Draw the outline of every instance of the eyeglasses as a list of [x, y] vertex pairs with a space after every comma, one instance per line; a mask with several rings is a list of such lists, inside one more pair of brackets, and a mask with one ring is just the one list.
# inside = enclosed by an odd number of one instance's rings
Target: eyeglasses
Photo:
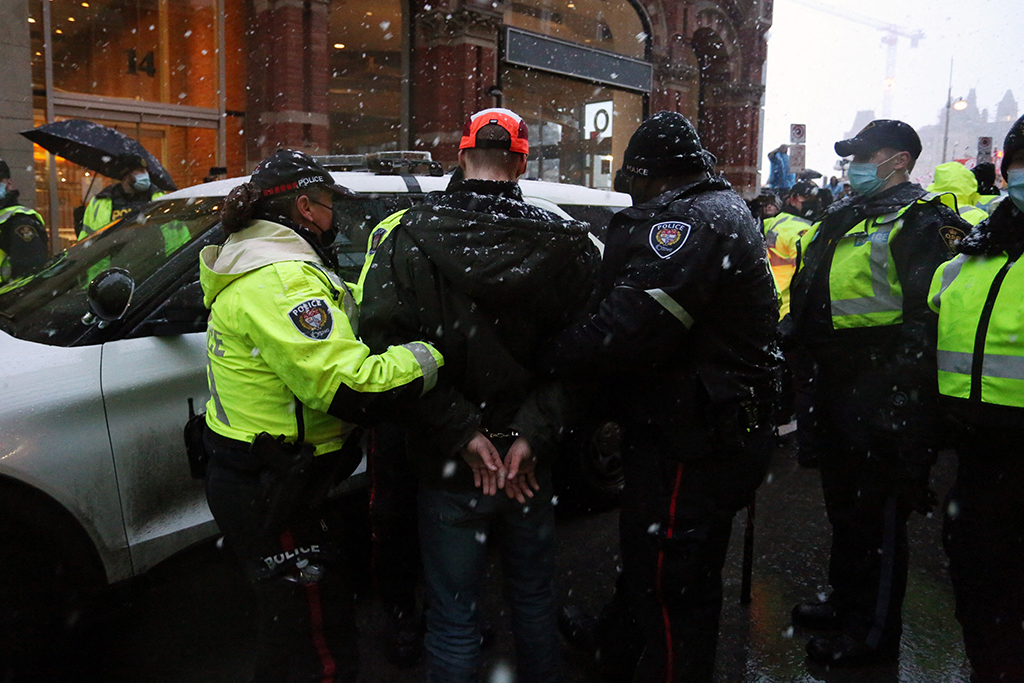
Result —
[[333, 206], [328, 204], [325, 204], [311, 198], [310, 197], [309, 201], [315, 204], [317, 204], [325, 208], [327, 208], [333, 212]]

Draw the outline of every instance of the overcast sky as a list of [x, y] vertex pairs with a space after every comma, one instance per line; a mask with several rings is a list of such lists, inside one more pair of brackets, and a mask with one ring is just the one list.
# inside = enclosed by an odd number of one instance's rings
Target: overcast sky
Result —
[[[909, 40], [901, 37], [897, 48], [892, 116], [918, 127], [941, 122], [938, 115], [945, 106], [950, 74], [950, 58], [953, 57], [952, 98], [966, 97], [971, 87], [976, 89], [978, 110], [988, 108], [991, 119], [1006, 90], [1013, 90], [1020, 113], [1024, 113], [1024, 1], [1011, 0], [805, 0], [809, 3], [913, 30], [921, 29], [926, 36], [912, 49]], [[807, 7], [792, 0], [775, 0], [773, 25], [768, 35], [764, 144], [761, 166], [761, 183], [767, 181], [767, 152], [789, 141], [789, 123], [807, 124], [807, 166], [831, 176], [836, 158], [832, 145], [851, 129], [857, 110], [872, 109], [880, 119], [887, 47], [880, 42], [884, 33], [876, 28]]]

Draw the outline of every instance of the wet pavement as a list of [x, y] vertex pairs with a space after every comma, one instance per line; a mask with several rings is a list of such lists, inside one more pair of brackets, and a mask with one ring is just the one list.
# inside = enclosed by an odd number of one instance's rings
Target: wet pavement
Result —
[[[788, 613], [794, 604], [827, 592], [826, 572], [829, 534], [817, 471], [799, 469], [789, 447], [778, 450], [770, 475], [758, 493], [752, 604], [739, 605], [741, 553], [745, 515], [737, 515], [724, 577], [725, 593], [716, 678], [717, 682], [768, 683], [825, 681], [839, 683], [921, 682], [967, 683], [969, 677], [941, 546], [941, 517], [913, 516], [910, 523], [911, 571], [904, 611], [905, 631], [899, 665], [848, 672], [823, 670], [806, 662], [803, 649], [808, 634], [791, 629]], [[102, 617], [89, 626], [84, 645], [91, 654], [82, 667], [87, 679], [121, 682], [183, 683], [188, 682], [244, 683], [250, 679], [254, 648], [253, 603], [241, 576], [224, 552], [208, 542], [175, 557], [153, 570], [143, 583], [118, 600], [109, 600]], [[597, 514], [559, 516], [558, 589], [560, 597], [595, 613], [612, 592], [618, 563], [615, 511]], [[423, 680], [423, 668], [397, 669], [386, 662], [379, 642], [384, 618], [376, 600], [368, 593], [359, 599], [362, 664], [361, 681], [403, 683]], [[492, 580], [482, 608], [496, 635], [486, 652], [485, 681], [510, 681], [511, 635], [501, 600], [497, 565], [492, 565]], [[566, 680], [572, 683], [596, 680], [588, 657], [565, 646]], [[941, 501], [953, 479], [953, 456], [944, 452], [933, 474], [933, 485]]]

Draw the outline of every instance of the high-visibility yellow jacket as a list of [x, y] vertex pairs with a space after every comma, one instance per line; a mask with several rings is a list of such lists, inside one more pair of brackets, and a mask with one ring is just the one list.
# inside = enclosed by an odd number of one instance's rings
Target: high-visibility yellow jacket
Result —
[[988, 217], [988, 213], [976, 206], [979, 198], [977, 181], [973, 173], [960, 163], [955, 161], [941, 164], [935, 168], [934, 181], [926, 188], [929, 192], [942, 193], [940, 197], [941, 201], [960, 215], [966, 221], [972, 225], [976, 225]]
[[158, 191], [145, 195], [145, 199], [136, 205], [127, 208], [114, 215], [113, 200], [107, 188], [87, 203], [82, 228], [78, 236], [79, 241], [83, 239], [126, 214], [136, 210], [146, 203], [164, 196], [165, 193]]
[[[16, 238], [23, 243], [31, 243], [39, 248], [32, 250], [38, 252], [39, 258], [30, 259], [35, 262], [45, 260], [45, 235], [42, 216], [36, 211], [17, 204], [13, 204], [0, 210], [0, 283], [6, 282], [19, 275], [20, 266], [39, 264], [12, 263], [12, 259], [16, 260], [19, 256], [12, 256], [9, 251], [18, 251], [9, 245], [25, 246], [25, 244], [16, 245], [14, 242]], [[21, 225], [13, 225], [9, 231], [7, 223], [16, 216], [26, 216]], [[33, 224], [37, 221], [38, 230]], [[6, 234], [13, 231], [18, 234]]]
[[336, 275], [328, 271], [312, 247], [289, 227], [267, 221], [256, 221], [242, 231], [231, 235], [223, 246], [206, 246], [201, 255], [201, 279], [205, 305], [211, 310], [207, 334], [210, 399], [207, 406], [207, 425], [216, 433], [235, 440], [251, 441], [256, 434], [265, 431], [293, 442], [303, 433], [305, 443], [315, 445], [317, 454], [338, 450], [353, 428], [352, 419], [368, 410], [388, 408], [397, 400], [416, 397], [433, 387], [442, 358], [434, 348], [420, 341], [393, 347], [375, 356], [352, 332], [357, 308], [351, 293]]
[[1024, 267], [1005, 251], [986, 250], [986, 253], [963, 254], [937, 268], [930, 289], [929, 306], [939, 314], [937, 346], [938, 385], [941, 395], [987, 404], [1024, 408], [1024, 321], [1021, 304], [1024, 299]]
[[790, 285], [795, 272], [800, 254], [800, 238], [810, 230], [812, 223], [808, 220], [790, 213], [782, 213], [764, 220], [765, 236], [770, 266], [779, 296], [780, 304], [780, 320], [790, 311]]

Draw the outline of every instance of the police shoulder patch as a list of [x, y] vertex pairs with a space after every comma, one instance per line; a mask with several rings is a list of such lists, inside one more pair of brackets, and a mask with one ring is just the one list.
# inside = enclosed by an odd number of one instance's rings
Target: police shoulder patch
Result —
[[659, 222], [652, 226], [649, 237], [650, 246], [659, 257], [664, 259], [668, 258], [678, 251], [686, 243], [692, 228], [690, 224], [678, 221]]
[[26, 225], [19, 225], [14, 231], [17, 236], [23, 241], [27, 243], [33, 241], [38, 236], [32, 226]]
[[327, 303], [321, 299], [310, 299], [294, 307], [289, 313], [289, 317], [298, 331], [308, 338], [319, 341], [327, 339], [333, 330], [333, 318]]
[[960, 228], [952, 226], [945, 226], [939, 229], [939, 234], [943, 239], [947, 248], [952, 255], [958, 252], [960, 241], [966, 236], [966, 232]]

